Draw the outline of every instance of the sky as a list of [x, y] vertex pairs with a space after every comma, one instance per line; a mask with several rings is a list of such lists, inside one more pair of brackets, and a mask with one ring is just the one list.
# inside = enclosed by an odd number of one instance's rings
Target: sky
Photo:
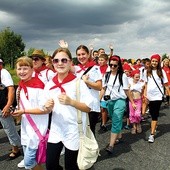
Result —
[[68, 42], [70, 51], [71, 51], [73, 57], [77, 56], [75, 52], [77, 47], [82, 44], [88, 46], [93, 45], [95, 51], [103, 47], [109, 55], [109, 45], [112, 44], [114, 48], [114, 54], [118, 55], [122, 58], [131, 58], [136, 59], [149, 57], [154, 54], [157, 53], [161, 55], [165, 54], [170, 54], [170, 27], [170, 0], [0, 0], [0, 31], [8, 27], [17, 34], [20, 34], [26, 46], [25, 52], [30, 48], [42, 49], [52, 55], [52, 54], [59, 46], [58, 44], [59, 40], [63, 39]]

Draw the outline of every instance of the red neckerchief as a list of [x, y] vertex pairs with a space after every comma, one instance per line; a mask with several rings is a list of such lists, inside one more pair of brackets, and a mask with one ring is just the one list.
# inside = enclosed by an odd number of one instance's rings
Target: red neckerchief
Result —
[[100, 70], [103, 76], [104, 73], [105, 74], [108, 67], [108, 65], [102, 65], [104, 66], [100, 66]]
[[34, 69], [35, 73], [35, 76], [38, 77], [38, 75], [41, 75], [41, 71], [48, 69], [45, 65], [42, 65], [40, 68], [36, 69]]
[[79, 69], [76, 73], [80, 73], [83, 69], [84, 72], [88, 67], [91, 67], [97, 64], [93, 63], [95, 62], [91, 60], [92, 61], [87, 62], [85, 65], [79, 64], [77, 65], [80, 67], [80, 71]]
[[72, 73], [70, 71], [66, 77], [65, 77], [61, 83], [59, 83], [58, 78], [58, 74], [51, 80], [56, 84], [54, 86], [49, 89], [51, 90], [55, 88], [60, 88], [61, 92], [65, 92], [64, 87], [63, 89], [62, 85], [71, 81], [77, 77]]
[[37, 88], [44, 89], [45, 85], [44, 84], [40, 79], [36, 77], [32, 77], [31, 79], [25, 82], [22, 80], [19, 82], [19, 88], [22, 89], [23, 88], [25, 94], [27, 99], [28, 99], [28, 94], [27, 87]]

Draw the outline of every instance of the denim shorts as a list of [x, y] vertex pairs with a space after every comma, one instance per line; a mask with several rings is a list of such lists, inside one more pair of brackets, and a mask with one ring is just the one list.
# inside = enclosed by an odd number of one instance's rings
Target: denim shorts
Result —
[[24, 156], [24, 161], [25, 169], [31, 169], [37, 165], [36, 159], [36, 155], [37, 149], [32, 149], [26, 146], [23, 146]]

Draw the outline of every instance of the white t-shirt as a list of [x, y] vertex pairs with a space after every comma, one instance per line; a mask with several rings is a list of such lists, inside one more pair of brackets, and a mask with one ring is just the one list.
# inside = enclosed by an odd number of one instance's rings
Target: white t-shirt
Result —
[[[124, 72], [122, 78], [123, 86], [120, 86], [119, 78], [119, 74], [117, 77], [114, 85], [113, 87], [113, 83], [115, 79], [116, 75], [111, 74], [109, 80], [107, 84], [107, 88], [105, 94], [106, 95], [110, 95], [111, 99], [112, 100], [116, 100], [122, 98], [122, 99], [126, 99], [127, 97], [124, 91], [125, 90], [129, 89], [129, 85], [128, 87], [129, 84], [128, 79], [125, 73]], [[105, 78], [104, 76], [103, 83], [102, 82], [104, 88], [105, 86], [106, 88]]]
[[[44, 69], [46, 70], [41, 71], [38, 76], [39, 79], [45, 84], [53, 78], [56, 74], [56, 73], [49, 69]], [[35, 72], [34, 70], [32, 77], [35, 77]]]
[[[153, 74], [154, 78], [153, 80], [152, 76], [151, 77], [147, 77], [146, 72], [145, 73], [145, 81], [147, 84], [147, 97], [149, 101], [163, 100], [162, 99], [162, 94], [163, 92], [164, 94], [164, 89], [163, 84], [162, 85], [161, 79], [157, 74], [156, 70], [152, 70], [152, 74]], [[162, 80], [164, 84], [165, 83], [169, 82], [168, 81], [166, 74], [164, 70], [162, 70], [163, 76]], [[162, 93], [160, 91], [158, 87], [159, 85], [160, 88], [162, 92]], [[157, 87], [156, 83], [155, 82], [156, 81], [158, 85]], [[156, 80], [154, 82], [154, 79]]]
[[6, 87], [15, 85], [14, 84], [12, 78], [10, 74], [6, 69], [2, 69], [1, 72], [1, 83]]
[[[20, 96], [21, 99], [23, 104], [26, 109], [41, 108], [43, 108], [44, 104], [45, 104], [46, 100], [44, 97], [44, 90], [39, 88], [33, 88], [27, 87], [28, 95], [29, 100], [27, 100], [26, 96], [23, 89], [21, 89]], [[22, 115], [21, 126], [21, 144], [24, 145], [25, 145], [33, 149], [38, 149], [39, 139], [37, 135], [32, 127], [28, 121], [25, 115], [25, 114]], [[37, 127], [42, 135], [45, 135], [48, 127], [48, 122], [49, 114], [37, 115], [30, 114], [31, 117], [37, 126]], [[22, 108], [22, 106], [20, 103], [20, 107]]]
[[[97, 65], [93, 66], [86, 74], [87, 75], [89, 75], [89, 81], [94, 82], [99, 81], [97, 80], [102, 80], [102, 76], [99, 66], [95, 66]], [[91, 111], [100, 112], [100, 100], [99, 93], [100, 91], [90, 88], [89, 87], [90, 92], [93, 97], [94, 103], [93, 107]], [[81, 72], [77, 73], [77, 71], [81, 69], [79, 66], [74, 66], [75, 70], [75, 73], [77, 77], [81, 78], [83, 74], [86, 71], [82, 70]]]
[[129, 83], [130, 87], [130, 91], [139, 91], [137, 92], [141, 93], [144, 85], [144, 82], [141, 82], [139, 81], [136, 83], [133, 82], [133, 79], [130, 79]]
[[[46, 98], [51, 99], [51, 97], [54, 101], [54, 107], [52, 113], [52, 118], [50, 132], [48, 142], [53, 143], [57, 143], [61, 141], [64, 145], [67, 148], [71, 150], [78, 150], [79, 146], [79, 136], [77, 118], [77, 110], [76, 108], [69, 105], [64, 105], [59, 103], [58, 97], [61, 93], [61, 92], [60, 88], [56, 88], [49, 90], [49, 89], [55, 85], [53, 81], [51, 81], [46, 84], [45, 90], [46, 92]], [[80, 82], [80, 101], [85, 104], [90, 108], [94, 107], [93, 106], [93, 98], [88, 88], [82, 79]], [[77, 78], [75, 79], [62, 85], [67, 95], [71, 98], [77, 100], [76, 96], [76, 84]], [[86, 119], [86, 115], [87, 113], [82, 112], [83, 127], [84, 127]]]

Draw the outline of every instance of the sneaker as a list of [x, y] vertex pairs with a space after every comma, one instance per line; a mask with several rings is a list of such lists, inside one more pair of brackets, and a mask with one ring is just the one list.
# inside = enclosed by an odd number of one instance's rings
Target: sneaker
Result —
[[154, 135], [150, 135], [148, 139], [149, 144], [150, 143], [154, 143]]
[[17, 167], [20, 168], [25, 168], [24, 161], [24, 159], [20, 161], [21, 162], [17, 164]]
[[113, 154], [113, 147], [108, 145], [106, 148], [106, 150], [109, 154]]

